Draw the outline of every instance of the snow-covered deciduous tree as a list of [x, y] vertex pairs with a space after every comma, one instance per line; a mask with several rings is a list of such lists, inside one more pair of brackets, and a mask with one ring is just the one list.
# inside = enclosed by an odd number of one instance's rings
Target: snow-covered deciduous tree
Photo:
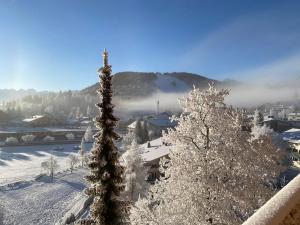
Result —
[[52, 180], [54, 179], [54, 175], [55, 171], [59, 168], [59, 165], [57, 161], [53, 156], [54, 155], [51, 155], [48, 160], [45, 161], [41, 163], [42, 170], [43, 169], [44, 169], [48, 171], [48, 173]]
[[71, 153], [68, 157], [68, 161], [70, 168], [71, 174], [73, 171], [75, 166], [79, 163], [79, 159], [76, 155], [72, 154]]
[[86, 151], [85, 146], [84, 139], [83, 137], [81, 142], [80, 149], [78, 152], [80, 158], [81, 166], [84, 167], [85, 163], [85, 159]]
[[51, 136], [47, 136], [43, 138], [43, 142], [51, 142], [55, 141], [55, 138]]
[[282, 168], [280, 164], [281, 156], [268, 136], [262, 136], [258, 139], [252, 140], [250, 133], [241, 129], [247, 125], [245, 112], [227, 106], [224, 102], [224, 98], [229, 94], [229, 90], [217, 90], [213, 85], [209, 85], [209, 89], [204, 91], [194, 88], [186, 97], [178, 100], [183, 109], [183, 113], [179, 118], [173, 117], [178, 122], [178, 126], [173, 130], [169, 129], [163, 138], [164, 142], [172, 144], [169, 156], [171, 160], [163, 160], [161, 165], [164, 169], [164, 176], [152, 187], [148, 199], [139, 201], [132, 210], [131, 221], [133, 225], [147, 224], [152, 225], [183, 225], [228, 224], [233, 225], [240, 224], [250, 216], [254, 211], [262, 206], [275, 192], [274, 183]]
[[13, 137], [10, 137], [6, 138], [5, 142], [8, 144], [18, 144], [19, 142], [17, 138]]
[[137, 144], [135, 140], [133, 140], [131, 145], [124, 155], [123, 155], [126, 167], [125, 173], [126, 183], [125, 194], [128, 199], [133, 202], [137, 201], [139, 197], [145, 197], [147, 192], [147, 188], [148, 186], [146, 180], [146, 173], [141, 156], [139, 153], [139, 149]]
[[86, 142], [92, 142], [93, 140], [93, 132], [91, 126], [88, 126], [85, 132], [84, 137], [84, 138]]
[[101, 100], [97, 105], [101, 112], [100, 116], [96, 117], [96, 125], [100, 130], [95, 136], [95, 143], [93, 148], [89, 157], [90, 158], [88, 166], [91, 174], [85, 177], [91, 183], [90, 187], [86, 189], [86, 193], [93, 198], [93, 202], [90, 208], [90, 212], [91, 218], [86, 220], [81, 220], [79, 224], [108, 225], [120, 225], [127, 224], [128, 220], [128, 203], [121, 198], [121, 193], [125, 190], [124, 179], [124, 169], [119, 162], [119, 153], [117, 147], [115, 146], [115, 142], [119, 137], [114, 130], [118, 119], [113, 114], [114, 105], [112, 103], [112, 84], [111, 67], [108, 63], [108, 54], [105, 49], [103, 56], [104, 65], [98, 72], [101, 79], [99, 93]]
[[36, 137], [35, 135], [25, 135], [20, 138], [24, 141], [22, 142], [28, 143], [32, 143]]
[[253, 124], [255, 126], [262, 126], [264, 120], [263, 115], [260, 111], [256, 109], [254, 113]]
[[253, 141], [254, 140], [256, 140], [263, 136], [269, 136], [273, 135], [274, 131], [265, 125], [261, 126], [260, 125], [256, 125], [252, 128], [251, 132]]
[[75, 135], [72, 133], [68, 133], [65, 135], [68, 140], [74, 140], [75, 139]]

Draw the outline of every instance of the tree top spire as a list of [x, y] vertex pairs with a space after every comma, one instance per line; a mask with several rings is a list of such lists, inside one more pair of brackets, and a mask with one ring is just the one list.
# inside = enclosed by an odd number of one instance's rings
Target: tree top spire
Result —
[[108, 53], [106, 49], [107, 48], [104, 48], [103, 57], [103, 67], [104, 67], [108, 66]]

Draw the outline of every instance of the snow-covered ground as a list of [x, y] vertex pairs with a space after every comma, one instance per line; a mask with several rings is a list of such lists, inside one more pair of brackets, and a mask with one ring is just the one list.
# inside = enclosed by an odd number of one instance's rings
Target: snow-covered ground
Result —
[[13, 186], [4, 186], [0, 187], [0, 203], [4, 206], [5, 214], [5, 218], [4, 225], [52, 225], [63, 217], [65, 213], [84, 198], [83, 192], [82, 192], [86, 185], [83, 178], [87, 171], [82, 169], [78, 169], [71, 174], [70, 172], [58, 173], [52, 183], [48, 176], [44, 176], [32, 181], [22, 182]]
[[[6, 184], [18, 181], [29, 180], [41, 173], [41, 162], [42, 162], [49, 158], [50, 154], [53, 154], [58, 163], [60, 167], [58, 171], [66, 170], [69, 166], [67, 162], [68, 155], [75, 153], [77, 154], [78, 150], [74, 150], [73, 147], [77, 145], [73, 144], [65, 144], [63, 145], [52, 145], [30, 146], [2, 147], [0, 149], [0, 185]], [[92, 143], [86, 143], [86, 149], [90, 150]], [[53, 150], [57, 147], [63, 147], [63, 150]]]

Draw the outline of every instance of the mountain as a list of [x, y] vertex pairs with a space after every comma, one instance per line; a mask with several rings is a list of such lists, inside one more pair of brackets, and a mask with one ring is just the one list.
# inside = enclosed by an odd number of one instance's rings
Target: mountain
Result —
[[32, 89], [28, 89], [26, 90], [22, 89], [18, 90], [12, 89], [0, 89], [0, 101], [10, 101], [14, 100], [30, 95], [36, 95], [38, 92], [36, 90]]
[[[219, 81], [195, 74], [183, 72], [163, 73], [156, 73], [134, 72], [119, 72], [114, 75], [112, 80], [113, 86], [113, 90], [114, 96], [123, 99], [135, 99], [142, 98], [150, 96], [155, 93], [180, 93], [188, 91], [192, 89], [194, 84], [195, 87], [204, 88], [208, 86], [208, 84], [213, 82], [218, 86], [222, 87], [225, 86], [236, 85], [234, 81]], [[93, 85], [82, 90], [81, 93], [86, 94], [95, 95], [99, 85], [97, 83]]]

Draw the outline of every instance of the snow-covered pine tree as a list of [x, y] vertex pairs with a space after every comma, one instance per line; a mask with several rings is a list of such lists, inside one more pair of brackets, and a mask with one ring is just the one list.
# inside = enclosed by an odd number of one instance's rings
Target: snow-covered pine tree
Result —
[[101, 115], [96, 118], [96, 125], [101, 131], [95, 135], [95, 147], [92, 149], [88, 166], [90, 169], [91, 174], [86, 177], [91, 184], [91, 186], [86, 189], [86, 193], [94, 198], [90, 211], [91, 219], [81, 221], [80, 224], [111, 225], [122, 225], [128, 223], [128, 210], [129, 204], [120, 198], [121, 192], [125, 190], [124, 178], [123, 180], [124, 169], [120, 164], [118, 159], [119, 155], [118, 150], [114, 143], [119, 137], [114, 130], [117, 120], [113, 114], [112, 93], [112, 84], [111, 67], [108, 63], [108, 54], [106, 50], [104, 50], [103, 57], [103, 67], [99, 71], [99, 75], [101, 80], [99, 92], [101, 99], [101, 103], [96, 104], [101, 111]]
[[257, 108], [254, 113], [253, 124], [255, 126], [262, 126], [264, 120], [263, 115]]
[[172, 143], [170, 156], [170, 160], [163, 160], [161, 165], [165, 168], [165, 178], [161, 178], [151, 189], [151, 194], [148, 194], [149, 198], [138, 201], [132, 209], [131, 220], [132, 225], [139, 225], [143, 224], [152, 225], [183, 225], [228, 224], [233, 225], [240, 224], [256, 210], [262, 206], [275, 192], [274, 183], [282, 168], [279, 164], [280, 154], [273, 145], [270, 138], [265, 136], [252, 141], [250, 132], [243, 131], [242, 127], [246, 125], [245, 113], [227, 106], [224, 102], [224, 98], [229, 94], [228, 90], [217, 90], [214, 86], [210, 85], [208, 90], [202, 91], [198, 89], [194, 89], [184, 98], [179, 101], [184, 113], [179, 118], [172, 117], [179, 122], [175, 130], [170, 130], [163, 136], [164, 142]]
[[149, 140], [148, 133], [145, 121], [144, 121], [140, 118], [139, 117], [136, 121], [136, 124], [134, 132], [136, 139], [138, 144], [142, 144], [148, 141]]
[[85, 132], [84, 137], [84, 138], [86, 142], [92, 142], [93, 140], [93, 132], [91, 126], [88, 126]]
[[87, 110], [87, 117], [91, 118], [92, 116], [92, 111], [90, 105], [88, 105]]
[[76, 109], [76, 117], [77, 119], [81, 117], [81, 113], [82, 115], [79, 105]]
[[86, 151], [85, 146], [84, 139], [83, 137], [81, 142], [80, 149], [78, 152], [80, 158], [81, 166], [84, 167], [85, 159], [85, 153]]
[[142, 144], [143, 143], [142, 130], [142, 125], [141, 120], [139, 117], [136, 121], [136, 123], [134, 131], [135, 136], [138, 144]]
[[139, 153], [139, 149], [136, 140], [133, 140], [131, 145], [124, 155], [123, 155], [126, 166], [125, 174], [126, 180], [126, 190], [125, 194], [128, 199], [133, 202], [137, 201], [139, 197], [145, 197], [146, 195], [147, 190], [146, 173], [143, 163], [143, 161]]

